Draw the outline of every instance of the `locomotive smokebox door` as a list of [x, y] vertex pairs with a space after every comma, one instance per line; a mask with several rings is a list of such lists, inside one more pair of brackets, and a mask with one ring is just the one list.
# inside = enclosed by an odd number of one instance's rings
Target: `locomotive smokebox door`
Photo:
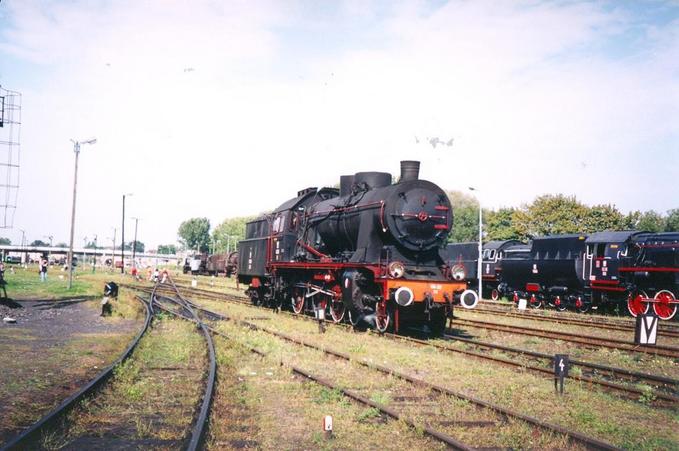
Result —
[[104, 295], [109, 297], [116, 298], [117, 298], [118, 294], [118, 285], [114, 282], [107, 282], [105, 285], [104, 291]]

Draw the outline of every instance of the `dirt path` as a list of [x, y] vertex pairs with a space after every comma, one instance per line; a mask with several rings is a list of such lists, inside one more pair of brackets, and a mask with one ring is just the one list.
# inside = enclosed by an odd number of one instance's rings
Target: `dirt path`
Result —
[[73, 392], [85, 381], [90, 379], [119, 355], [140, 327], [141, 318], [115, 316], [104, 318], [99, 316], [100, 306], [97, 301], [67, 302], [20, 301], [11, 305], [0, 304], [0, 318], [11, 317], [17, 319], [15, 324], [0, 323], [0, 443], [29, 425]]

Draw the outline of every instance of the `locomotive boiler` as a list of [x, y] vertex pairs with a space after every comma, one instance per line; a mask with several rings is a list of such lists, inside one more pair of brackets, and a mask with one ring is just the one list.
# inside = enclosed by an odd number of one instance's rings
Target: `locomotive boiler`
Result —
[[353, 324], [366, 323], [383, 332], [392, 327], [397, 331], [408, 323], [424, 323], [437, 334], [443, 330], [446, 318], [456, 302], [472, 308], [478, 300], [475, 293], [466, 289], [464, 267], [446, 264], [443, 248], [453, 223], [452, 207], [445, 192], [432, 182], [419, 179], [419, 162], [405, 161], [401, 163], [401, 175], [397, 183], [392, 183], [392, 174], [381, 172], [362, 172], [340, 178], [340, 188], [308, 188], [266, 216], [246, 225], [246, 239], [239, 243], [239, 281], [250, 284], [248, 292], [253, 302], [279, 306], [289, 305], [297, 314], [305, 311], [328, 312], [334, 321], [341, 321], [346, 313]]

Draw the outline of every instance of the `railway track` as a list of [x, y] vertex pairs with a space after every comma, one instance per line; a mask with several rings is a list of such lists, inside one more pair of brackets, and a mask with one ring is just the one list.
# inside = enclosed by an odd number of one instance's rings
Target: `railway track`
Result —
[[[192, 307], [209, 317], [211, 321], [218, 320], [228, 320], [243, 327], [264, 333], [297, 345], [317, 351], [333, 358], [345, 361], [366, 369], [395, 377], [407, 383], [409, 387], [427, 388], [433, 395], [427, 399], [434, 401], [440, 397], [450, 397], [459, 399], [472, 404], [490, 414], [484, 419], [476, 419], [470, 421], [450, 420], [431, 421], [423, 426], [404, 413], [397, 407], [386, 406], [370, 399], [369, 395], [342, 387], [323, 376], [297, 366], [290, 362], [281, 361], [281, 364], [288, 366], [293, 372], [327, 387], [341, 392], [346, 396], [356, 401], [379, 410], [384, 414], [404, 422], [415, 428], [420, 430], [455, 449], [474, 449], [467, 444], [438, 429], [453, 425], [459, 428], [467, 424], [471, 427], [476, 427], [481, 423], [484, 427], [484, 432], [490, 436], [494, 435], [486, 428], [494, 426], [502, 427], [508, 419], [523, 421], [548, 433], [563, 434], [572, 442], [594, 449], [618, 449], [611, 444], [566, 428], [540, 420], [437, 384], [420, 379], [391, 368], [357, 359], [345, 353], [312, 343], [269, 328], [258, 325], [248, 321], [233, 319], [226, 315], [202, 307], [192, 302]], [[412, 396], [407, 388], [405, 392], [399, 391], [395, 398], [404, 400], [421, 399], [421, 396]], [[263, 356], [267, 354], [250, 347], [251, 351]], [[225, 335], [212, 328], [213, 333]]]
[[[609, 391], [613, 391], [629, 398], [637, 400], [649, 394], [645, 390], [617, 382], [642, 383], [654, 387], [652, 394], [654, 399], [653, 404], [660, 406], [676, 406], [679, 402], [676, 391], [679, 386], [679, 380], [667, 377], [634, 371], [575, 359], [571, 359], [570, 364], [581, 369], [583, 375], [571, 374], [569, 378]], [[445, 340], [461, 342], [476, 349], [472, 350], [435, 343], [430, 340], [425, 340], [394, 334], [382, 334], [389, 339], [405, 341], [418, 345], [434, 347], [443, 351], [463, 354], [478, 359], [492, 361], [499, 364], [528, 370], [553, 379], [553, 355], [450, 335], [445, 336]], [[252, 306], [247, 298], [187, 287], [178, 287], [195, 295], [199, 295], [211, 299], [232, 302]], [[315, 322], [313, 318], [282, 312], [292, 317]], [[510, 355], [510, 359], [492, 354], [495, 349]], [[350, 330], [350, 325], [326, 322]]]
[[576, 343], [590, 347], [603, 347], [635, 353], [641, 353], [661, 356], [673, 358], [679, 358], [679, 347], [661, 345], [651, 346], [641, 346], [622, 340], [591, 335], [576, 334], [522, 326], [507, 325], [503, 324], [484, 321], [458, 318], [455, 324], [485, 329], [544, 338], [553, 339]]
[[142, 302], [146, 311], [145, 323], [130, 344], [120, 356], [113, 363], [103, 370], [94, 378], [52, 410], [45, 415], [31, 426], [16, 436], [5, 443], [0, 449], [1, 451], [5, 451], [19, 449], [29, 449], [35, 446], [35, 444], [46, 431], [57, 426], [60, 421], [62, 421], [66, 414], [80, 401], [91, 395], [107, 381], [113, 374], [114, 370], [122, 364], [132, 353], [141, 339], [150, 327], [152, 316], [152, 312], [148, 304]]
[[[524, 311], [520, 313], [503, 311], [496, 309], [486, 309], [478, 307], [469, 312], [478, 314], [516, 318], [532, 320], [558, 324], [582, 326], [603, 330], [619, 331], [624, 332], [634, 332], [634, 324], [631, 323], [627, 325], [611, 323], [606, 323], [563, 317], [557, 317], [549, 315], [535, 314]], [[679, 338], [679, 332], [660, 323], [659, 330], [660, 335], [667, 337]]]
[[[527, 309], [517, 313], [526, 317], [534, 317], [540, 319], [553, 320], [570, 322], [575, 321], [584, 325], [603, 326], [617, 326], [630, 328], [634, 328], [634, 323], [635, 319], [632, 317], [608, 317], [600, 315], [595, 315], [570, 312], [560, 312], [556, 310], [542, 309]], [[507, 312], [516, 311], [516, 304], [510, 302], [498, 301], [480, 300], [478, 305], [487, 307], [489, 311]], [[659, 324], [659, 330], [667, 331], [675, 333], [679, 333], [679, 325], [675, 319], [671, 321], [661, 321]], [[478, 306], [474, 311], [480, 310]], [[579, 317], [574, 319], [573, 315]]]

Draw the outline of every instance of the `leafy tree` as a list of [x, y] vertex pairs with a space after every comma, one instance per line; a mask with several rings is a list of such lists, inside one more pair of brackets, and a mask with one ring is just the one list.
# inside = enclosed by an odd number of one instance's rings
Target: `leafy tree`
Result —
[[253, 220], [255, 217], [248, 216], [246, 217], [235, 217], [226, 219], [214, 229], [212, 236], [213, 240], [216, 244], [216, 251], [222, 252], [226, 251], [228, 246], [230, 250], [236, 250], [236, 242], [243, 240], [245, 237], [245, 231], [246, 223]]
[[472, 196], [460, 191], [448, 191], [447, 194], [453, 209], [453, 227], [448, 238], [449, 242], [457, 242], [478, 241], [478, 201]]
[[638, 221], [629, 228], [642, 231], [659, 232], [663, 230], [665, 226], [665, 220], [662, 215], [652, 210], [650, 210], [643, 213], [639, 213]]
[[580, 232], [585, 232], [590, 233], [608, 230], [612, 231], [617, 230], [622, 230], [626, 228], [626, 217], [613, 205], [607, 204], [609, 205], [594, 205], [587, 210]]
[[[143, 253], [145, 248], [145, 244], [144, 243], [140, 241], [136, 241], [136, 247], [135, 252], [138, 252]], [[135, 242], [131, 241], [125, 244], [125, 250], [129, 250], [131, 251]]]
[[0, 245], [11, 245], [11, 240], [7, 238], [3, 237], [0, 237]]
[[70, 246], [66, 243], [62, 242], [55, 244], [55, 247], [59, 247], [66, 248]]
[[585, 225], [585, 219], [588, 214], [588, 208], [577, 200], [574, 196], [546, 195], [540, 196], [531, 204], [523, 207], [515, 212], [513, 216], [513, 225], [521, 238], [568, 233], [577, 233], [582, 232]]
[[173, 244], [169, 244], [167, 245], [159, 245], [157, 250], [158, 254], [175, 254], [177, 253], [177, 249], [175, 245]]
[[49, 246], [49, 243], [46, 243], [41, 240], [34, 240], [34, 241], [30, 243], [30, 246], [40, 247]]
[[210, 228], [209, 218], [192, 218], [181, 223], [178, 233], [180, 243], [187, 247], [189, 249], [196, 250], [200, 252], [206, 252], [209, 248], [210, 240], [210, 236], [209, 232]]
[[501, 208], [497, 211], [489, 210], [488, 211], [484, 210], [484, 238], [489, 241], [496, 240], [500, 240], [519, 239], [521, 236], [514, 226], [513, 220], [516, 209], [512, 208]]
[[86, 250], [87, 249], [95, 249], [101, 247], [93, 241], [89, 242], [85, 245]]
[[666, 219], [665, 231], [670, 232], [679, 232], [679, 208], [675, 208], [668, 211], [668, 215]]

